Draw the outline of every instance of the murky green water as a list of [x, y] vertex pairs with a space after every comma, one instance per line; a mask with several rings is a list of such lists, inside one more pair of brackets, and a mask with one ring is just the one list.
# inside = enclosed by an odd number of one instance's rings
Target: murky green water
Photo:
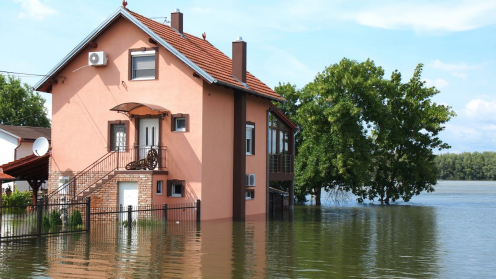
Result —
[[261, 216], [243, 223], [234, 223], [228, 220], [204, 222], [199, 225], [185, 222], [150, 228], [128, 230], [112, 226], [100, 227], [93, 226], [91, 234], [69, 235], [0, 244], [0, 278], [160, 278], [166, 277], [243, 278], [485, 278], [496, 277], [496, 182], [440, 182], [436, 192], [415, 197], [412, 202], [389, 206], [374, 204], [359, 205], [352, 200], [338, 205], [328, 202], [321, 209], [310, 205], [299, 206], [295, 209], [293, 221], [288, 221], [289, 215], [268, 222]]

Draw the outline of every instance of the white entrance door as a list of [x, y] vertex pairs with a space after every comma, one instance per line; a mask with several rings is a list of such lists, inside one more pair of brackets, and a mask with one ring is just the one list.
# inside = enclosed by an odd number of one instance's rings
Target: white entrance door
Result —
[[[128, 220], [128, 215], [127, 211], [129, 206], [133, 206], [133, 211], [137, 211], [138, 203], [138, 182], [119, 182], [119, 204], [122, 205], [123, 211], [126, 213], [121, 213], [120, 220], [121, 218], [120, 222]], [[135, 220], [137, 217], [137, 212], [133, 212], [131, 217]]]
[[157, 148], [158, 144], [159, 134], [159, 118], [154, 118], [148, 119], [140, 119], [139, 145], [139, 153], [140, 159], [144, 159], [149, 149], [153, 147]]

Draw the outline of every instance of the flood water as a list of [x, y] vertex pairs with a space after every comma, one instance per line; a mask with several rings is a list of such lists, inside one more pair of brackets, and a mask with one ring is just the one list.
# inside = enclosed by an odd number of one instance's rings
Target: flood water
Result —
[[185, 277], [224, 278], [488, 278], [495, 277], [496, 263], [496, 182], [439, 182], [434, 193], [424, 193], [407, 203], [402, 202], [389, 206], [384, 206], [374, 203], [357, 204], [353, 198], [339, 204], [327, 202], [320, 208], [308, 204], [295, 207], [293, 221], [287, 214], [282, 221], [279, 215], [267, 223], [263, 216], [239, 223], [226, 220], [204, 222], [200, 224], [184, 222], [158, 226], [128, 229], [115, 226], [92, 226], [91, 234], [81, 234], [49, 237], [0, 244], [0, 278], [143, 278]]

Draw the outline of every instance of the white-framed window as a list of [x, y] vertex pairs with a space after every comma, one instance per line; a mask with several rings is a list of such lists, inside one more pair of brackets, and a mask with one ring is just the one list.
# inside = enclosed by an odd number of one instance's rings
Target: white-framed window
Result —
[[245, 199], [247, 200], [251, 200], [255, 198], [254, 191], [246, 191], [245, 194]]
[[156, 190], [156, 194], [158, 195], [162, 195], [163, 193], [163, 181], [159, 180], [158, 182], [157, 180]]
[[255, 127], [254, 124], [246, 124], [246, 155], [254, 155], [254, 131]]
[[69, 177], [65, 176], [60, 176], [59, 179], [58, 188], [59, 192], [57, 193], [64, 195], [68, 195], [69, 193], [69, 186], [68, 181], [69, 183]]
[[172, 188], [171, 197], [182, 197], [182, 184], [172, 184]]
[[186, 118], [184, 117], [179, 117], [175, 118], [175, 131], [182, 131], [182, 132], [186, 131]]
[[111, 128], [110, 135], [111, 136], [110, 143], [110, 151], [122, 151], [120, 152], [126, 151], [125, 149], [127, 136], [126, 133], [126, 124], [110, 124], [110, 130]]
[[156, 79], [156, 50], [147, 50], [145, 51], [131, 51], [131, 80], [149, 80]]
[[170, 197], [184, 197], [185, 193], [184, 194], [185, 190], [184, 184], [185, 186], [185, 181], [183, 180], [168, 180], [167, 183], [167, 196]]

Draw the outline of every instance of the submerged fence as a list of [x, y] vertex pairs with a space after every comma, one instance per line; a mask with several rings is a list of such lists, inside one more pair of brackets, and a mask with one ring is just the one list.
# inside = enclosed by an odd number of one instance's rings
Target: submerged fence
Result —
[[104, 225], [112, 224], [125, 227], [159, 225], [164, 225], [168, 222], [189, 221], [200, 221], [201, 205], [200, 200], [193, 203], [185, 203], [154, 205], [124, 206], [103, 208], [99, 207], [91, 207], [91, 201], [88, 197], [85, 202], [77, 202], [49, 204], [40, 199], [37, 205], [17, 206], [0, 206], [0, 240], [7, 240], [19, 238], [40, 237], [44, 235], [81, 232], [90, 232], [90, 227], [94, 225], [98, 226], [100, 222]]

